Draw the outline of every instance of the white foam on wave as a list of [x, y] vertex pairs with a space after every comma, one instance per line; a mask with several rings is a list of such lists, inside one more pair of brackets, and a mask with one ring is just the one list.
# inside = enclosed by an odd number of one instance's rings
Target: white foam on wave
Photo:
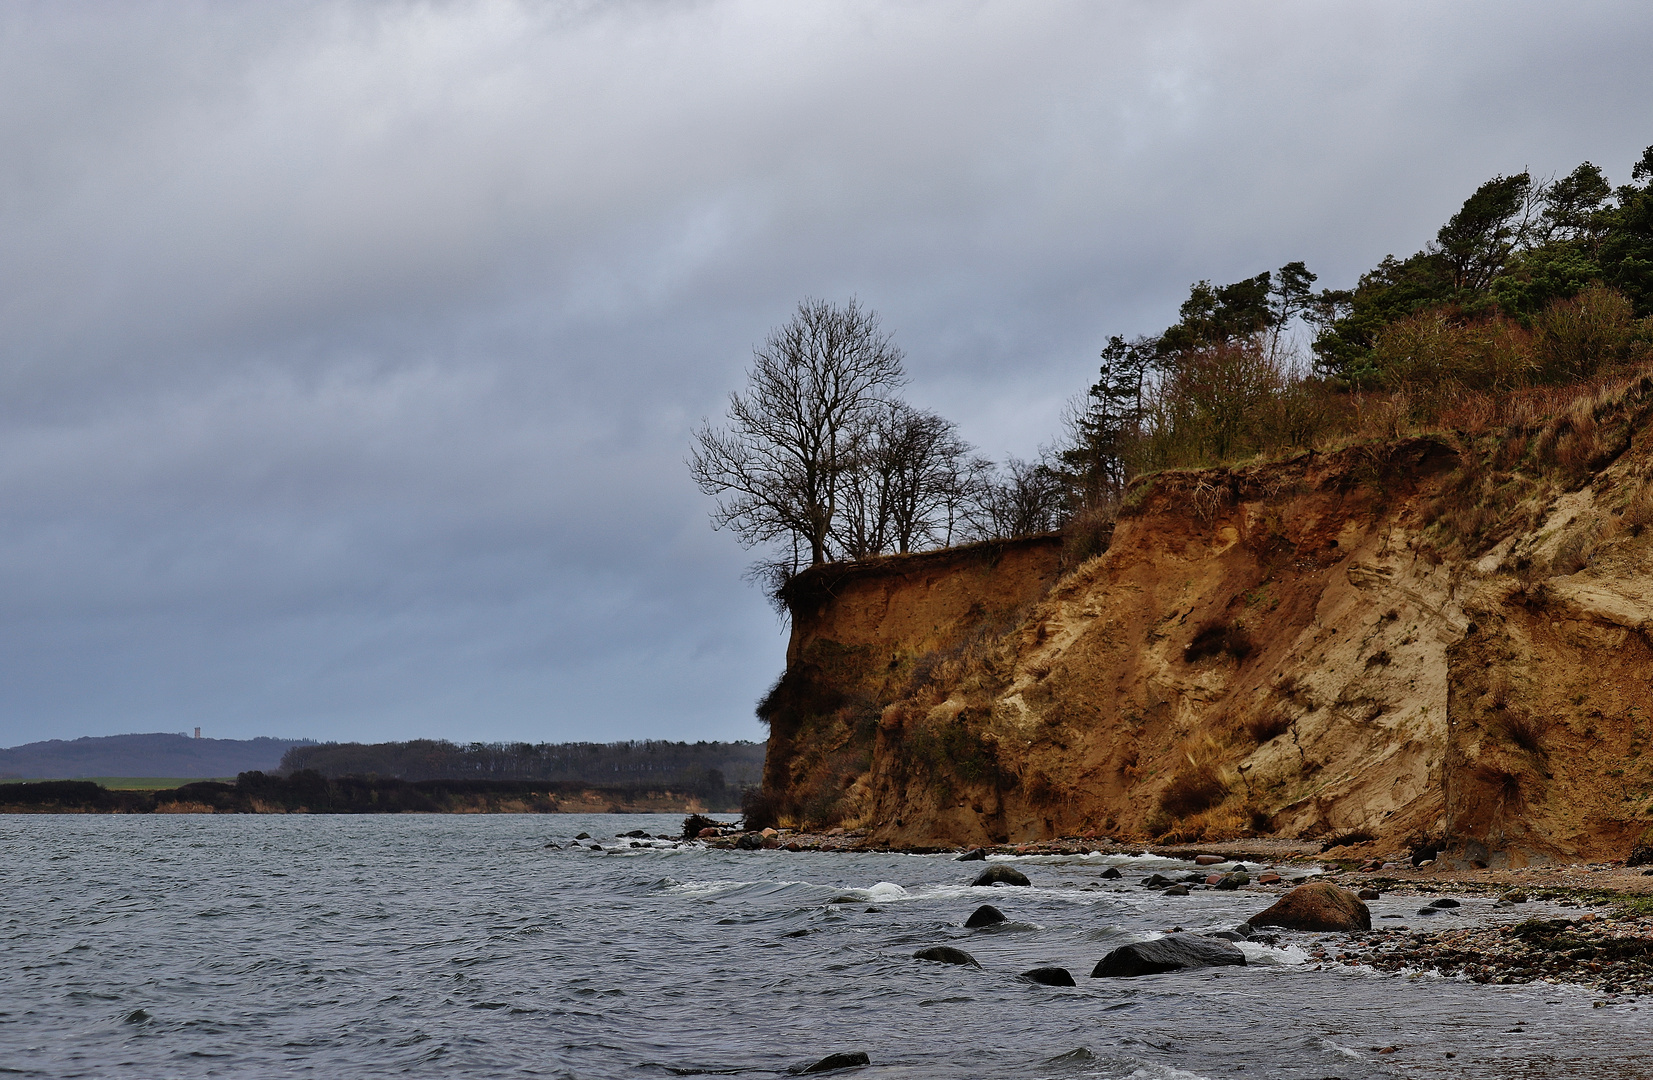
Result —
[[1204, 1075], [1186, 1071], [1168, 1065], [1152, 1064], [1142, 1064], [1125, 1076], [1122, 1080], [1209, 1080]]

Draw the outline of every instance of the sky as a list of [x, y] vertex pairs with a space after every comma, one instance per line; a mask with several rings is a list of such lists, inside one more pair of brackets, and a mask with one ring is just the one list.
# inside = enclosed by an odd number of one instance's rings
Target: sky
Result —
[[762, 339], [806, 297], [862, 301], [906, 353], [909, 401], [948, 416], [986, 457], [1029, 456], [1056, 437], [1064, 405], [1091, 383], [1106, 337], [1163, 330], [1194, 280], [1232, 281], [1302, 258], [1326, 286], [1346, 287], [1385, 254], [1417, 251], [1478, 184], [1497, 173], [1563, 174], [1588, 158], [1620, 183], [1653, 137], [1653, 7], [1644, 3], [364, 3], [49, 2], [0, 7], [0, 744], [190, 728], [223, 738], [566, 740], [763, 738], [752, 707], [782, 669], [787, 627], [742, 573], [755, 555], [712, 527], [683, 461], [699, 421], [720, 416]]

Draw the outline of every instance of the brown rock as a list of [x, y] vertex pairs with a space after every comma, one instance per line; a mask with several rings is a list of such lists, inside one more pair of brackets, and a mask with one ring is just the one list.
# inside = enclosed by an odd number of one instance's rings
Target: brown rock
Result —
[[700, 840], [718, 838], [721, 834], [720, 829], [709, 827], [699, 830], [697, 836]]
[[1358, 899], [1362, 901], [1380, 899], [1382, 894], [1377, 890], [1368, 888], [1359, 890], [1357, 894]]
[[1258, 883], [1263, 885], [1276, 884], [1282, 880], [1279, 874], [1271, 871], [1261, 874], [1258, 878]]
[[1352, 893], [1325, 882], [1312, 882], [1293, 889], [1272, 906], [1248, 920], [1252, 926], [1278, 926], [1289, 929], [1316, 931], [1338, 931], [1369, 930], [1371, 926], [1370, 910]]
[[1196, 865], [1203, 866], [1215, 865], [1225, 861], [1222, 857], [1214, 855], [1200, 855], [1195, 857], [1194, 861]]

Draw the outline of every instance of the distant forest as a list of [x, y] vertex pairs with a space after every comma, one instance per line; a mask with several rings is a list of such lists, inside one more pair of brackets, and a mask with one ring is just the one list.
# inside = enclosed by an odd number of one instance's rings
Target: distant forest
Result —
[[373, 776], [413, 781], [436, 780], [529, 780], [615, 785], [703, 789], [756, 787], [761, 782], [765, 745], [757, 742], [677, 742], [653, 740], [609, 743], [472, 743], [460, 745], [442, 739], [380, 743], [326, 743], [291, 747], [281, 760], [281, 772], [292, 773], [309, 770], [326, 777]]

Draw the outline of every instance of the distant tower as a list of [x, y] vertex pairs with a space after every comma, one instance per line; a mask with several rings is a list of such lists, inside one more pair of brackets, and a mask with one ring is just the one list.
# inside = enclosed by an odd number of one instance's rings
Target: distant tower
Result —
[[198, 725], [194, 729], [194, 739], [201, 739], [201, 729]]

